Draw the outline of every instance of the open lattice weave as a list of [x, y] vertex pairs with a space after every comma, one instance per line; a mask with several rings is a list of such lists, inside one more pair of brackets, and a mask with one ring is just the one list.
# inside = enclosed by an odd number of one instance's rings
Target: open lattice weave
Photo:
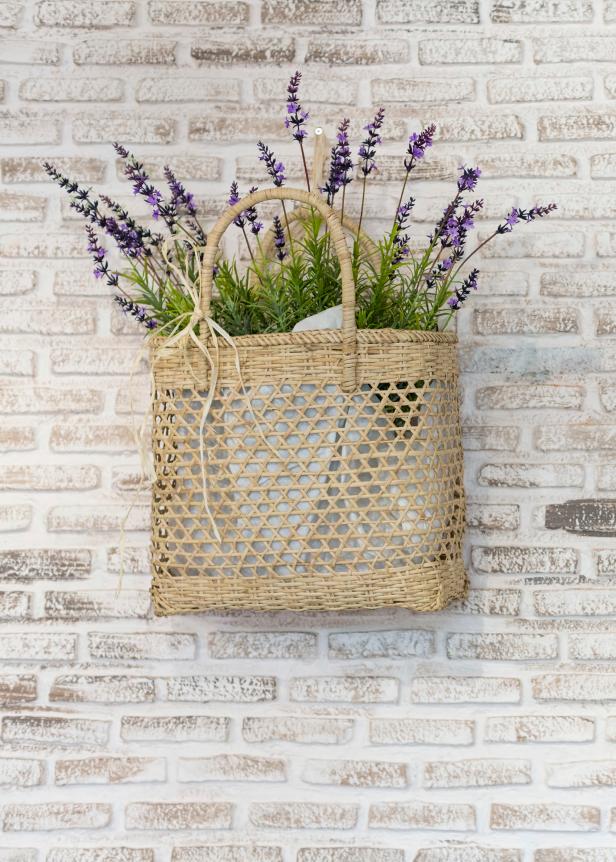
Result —
[[[218, 384], [201, 438], [200, 424], [210, 370], [203, 354], [193, 346], [157, 350], [153, 364], [156, 385], [153, 431], [156, 477], [153, 499], [153, 594], [156, 613], [167, 614], [211, 609], [304, 610], [342, 610], [395, 605], [432, 612], [464, 594], [466, 582], [461, 553], [464, 512], [455, 335], [444, 333], [365, 329], [357, 333], [356, 387], [346, 394], [340, 386], [343, 362], [341, 331], [325, 331], [239, 337], [235, 339], [244, 388], [238, 377], [235, 352], [227, 343], [220, 346]], [[205, 470], [207, 500], [221, 538], [217, 542], [204, 505], [201, 467]]]

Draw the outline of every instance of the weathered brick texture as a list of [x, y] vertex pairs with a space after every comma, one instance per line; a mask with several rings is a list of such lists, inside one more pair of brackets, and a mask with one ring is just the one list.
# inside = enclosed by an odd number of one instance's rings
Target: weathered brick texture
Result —
[[[4, 0], [0, 10], [0, 862], [614, 862], [616, 759], [616, 465], [616, 311], [616, 1], [598, 0]], [[195, 195], [208, 226], [219, 213], [235, 176], [243, 189], [268, 183], [254, 145], [262, 136], [285, 162], [290, 186], [303, 183], [302, 159], [283, 125], [285, 83], [296, 66], [304, 70], [303, 95], [313, 119], [331, 138], [340, 117], [349, 116], [355, 142], [375, 105], [386, 107], [384, 139], [368, 200], [369, 227], [380, 228], [399, 195], [400, 153], [410, 132], [434, 120], [439, 140], [416, 169], [416, 237], [424, 236], [445, 206], [459, 164], [480, 165], [484, 208], [478, 234], [486, 237], [510, 208], [554, 199], [560, 207], [548, 224], [521, 225], [477, 257], [481, 288], [457, 318], [462, 376], [462, 422], [466, 463], [469, 595], [441, 614], [418, 617], [401, 609], [355, 614], [212, 614], [155, 620], [148, 592], [148, 498], [140, 483], [136, 433], [148, 404], [147, 363], [136, 359], [139, 342], [132, 322], [110, 307], [108, 288], [92, 279], [81, 225], [40, 166], [43, 159], [133, 208], [137, 203], [108, 142], [117, 137], [138, 153], [154, 183], [162, 184], [168, 162]], [[351, 186], [348, 212], [359, 211]]]

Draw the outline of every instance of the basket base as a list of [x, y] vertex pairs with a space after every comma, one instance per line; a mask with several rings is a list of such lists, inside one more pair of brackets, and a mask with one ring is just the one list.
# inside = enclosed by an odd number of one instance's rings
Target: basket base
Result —
[[468, 583], [462, 560], [441, 562], [416, 568], [395, 570], [385, 573], [328, 577], [319, 575], [276, 576], [259, 578], [239, 577], [218, 577], [180, 578], [155, 572], [151, 590], [155, 616], [163, 616], [211, 611], [334, 611], [374, 609], [384, 607], [400, 607], [423, 613], [439, 611], [451, 602], [466, 595]]

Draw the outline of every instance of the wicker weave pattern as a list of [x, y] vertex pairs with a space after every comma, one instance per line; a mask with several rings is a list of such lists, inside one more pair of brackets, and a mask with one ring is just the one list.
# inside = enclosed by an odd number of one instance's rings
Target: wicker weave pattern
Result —
[[[153, 436], [156, 476], [153, 497], [153, 597], [156, 614], [235, 609], [343, 610], [395, 605], [432, 612], [465, 593], [466, 582], [461, 553], [464, 513], [455, 336], [450, 334], [383, 330], [355, 331], [352, 305], [352, 326], [345, 331], [324, 331], [236, 337], [242, 380], [238, 378], [236, 352], [224, 342], [219, 349], [217, 386], [201, 438], [201, 413], [208, 394], [210, 370], [203, 354], [192, 344], [155, 351], [153, 366], [155, 384]], [[222, 539], [217, 541], [204, 504], [201, 467], [205, 470], [207, 500]], [[220, 220], [216, 243], [231, 219], [226, 215]]]

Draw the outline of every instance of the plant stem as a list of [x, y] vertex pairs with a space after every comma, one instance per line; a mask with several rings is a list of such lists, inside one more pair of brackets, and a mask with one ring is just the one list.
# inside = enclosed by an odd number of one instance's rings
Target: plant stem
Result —
[[251, 248], [247, 233], [246, 232], [245, 227], [243, 224], [241, 228], [245, 239], [245, 241], [248, 249], [253, 265], [257, 264], [256, 263], [253, 252]]
[[454, 272], [452, 273], [450, 281], [452, 281], [463, 266], [465, 266], [472, 257], [484, 246], [496, 236], [500, 232], [496, 230], [476, 247], [467, 257], [463, 259]]
[[408, 182], [409, 176], [410, 171], [407, 171], [402, 188], [397, 205], [395, 211], [393, 224], [391, 229], [392, 233], [396, 225], [396, 218], [399, 210], [402, 204], [405, 190]]
[[291, 253], [294, 254], [294, 250], [293, 239], [284, 199], [281, 200], [283, 213], [286, 225], [289, 238], [290, 246]]
[[311, 190], [308, 169], [304, 151], [303, 140], [300, 138], [299, 142], [306, 182], [307, 186], [307, 190], [310, 192]]
[[363, 178], [362, 193], [361, 203], [360, 210], [360, 214], [358, 222], [357, 235], [358, 243], [360, 234], [363, 217], [365, 201], [366, 187], [366, 174]]

